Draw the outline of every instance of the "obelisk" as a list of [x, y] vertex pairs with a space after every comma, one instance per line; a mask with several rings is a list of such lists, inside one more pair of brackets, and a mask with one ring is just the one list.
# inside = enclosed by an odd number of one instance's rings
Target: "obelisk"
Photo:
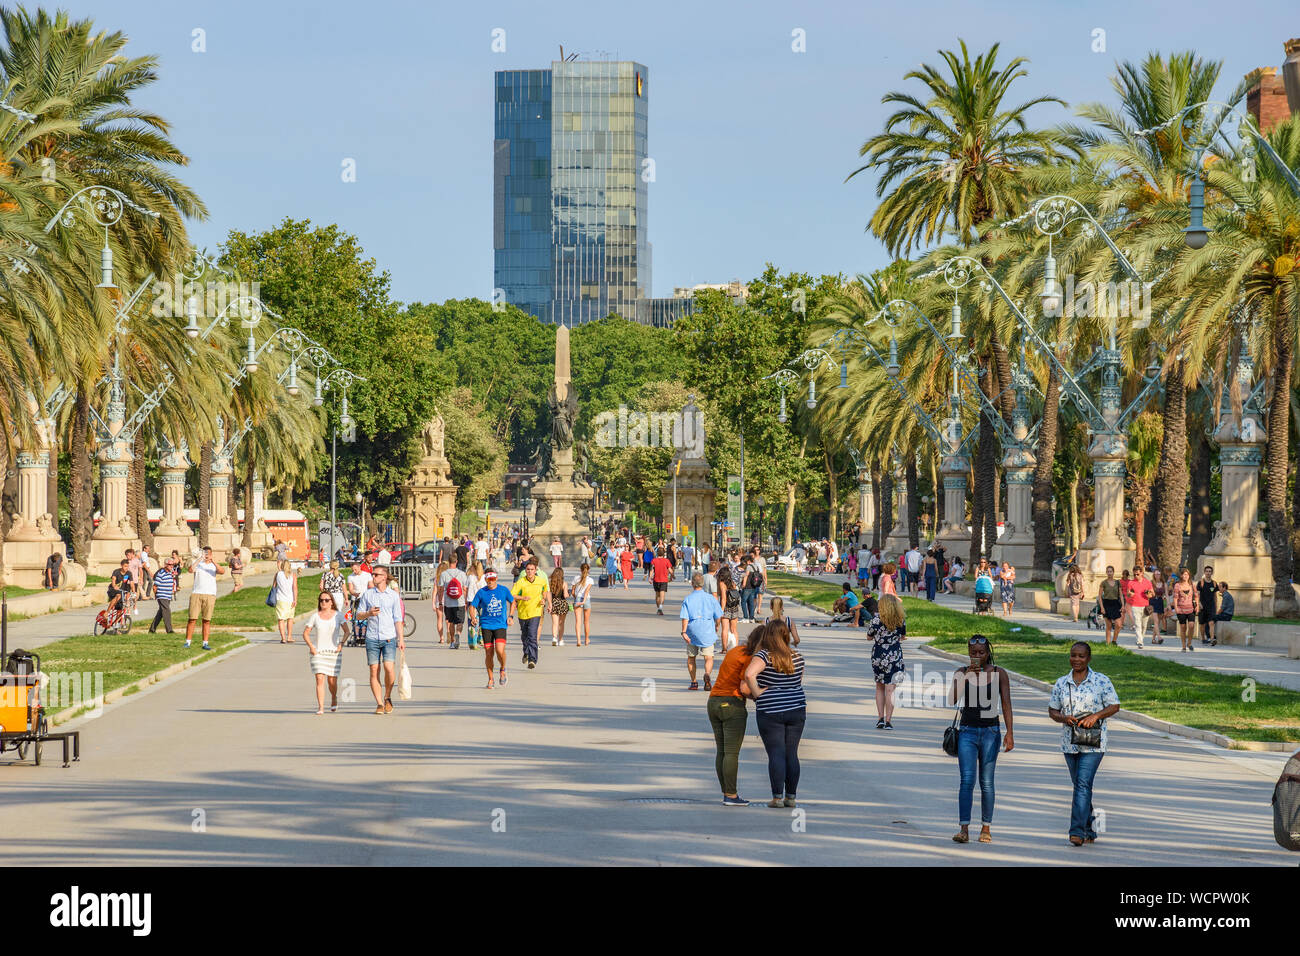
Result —
[[536, 524], [531, 531], [540, 554], [547, 554], [552, 540], [558, 538], [564, 550], [564, 566], [577, 568], [582, 537], [590, 532], [589, 517], [593, 492], [584, 475], [575, 472], [573, 431], [578, 412], [578, 404], [571, 382], [569, 329], [561, 324], [556, 331], [555, 381], [548, 397], [548, 406], [551, 413], [551, 432], [549, 442], [549, 464], [536, 479], [533, 495], [537, 505]]

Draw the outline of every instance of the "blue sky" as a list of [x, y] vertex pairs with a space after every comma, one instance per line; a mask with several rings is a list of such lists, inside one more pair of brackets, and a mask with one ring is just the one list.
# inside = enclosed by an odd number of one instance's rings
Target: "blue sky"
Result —
[[[406, 302], [492, 296], [492, 86], [494, 70], [547, 67], [559, 50], [639, 60], [650, 68], [649, 151], [657, 171], [649, 193], [649, 236], [654, 248], [654, 294], [669, 295], [674, 286], [752, 278], [770, 260], [784, 270], [853, 274], [886, 264], [885, 251], [864, 229], [875, 202], [874, 180], [864, 175], [845, 183], [863, 140], [883, 127], [883, 93], [920, 86], [902, 83], [902, 74], [964, 38], [975, 52], [1000, 41], [1002, 57], [1029, 56], [1029, 76], [1013, 85], [1017, 101], [1050, 92], [1072, 103], [1112, 100], [1109, 79], [1116, 61], [1187, 48], [1224, 63], [1223, 94], [1253, 67], [1282, 64], [1282, 41], [1300, 32], [1293, 0], [1268, 0], [1241, 6], [1247, 20], [1224, 19], [1235, 8], [1220, 2], [941, 0], [908, 3], [844, 2], [509, 2], [447, 3], [335, 0], [292, 2], [117, 0], [110, 4], [77, 1], [65, 8], [130, 36], [129, 52], [160, 57], [160, 79], [140, 102], [171, 120], [175, 139], [193, 160], [185, 175], [209, 206], [211, 218], [191, 228], [197, 242], [213, 250], [230, 229], [261, 230], [289, 216], [341, 224], [392, 276], [394, 297]], [[1035, 114], [1045, 126], [1070, 115], [1059, 107], [1043, 106]], [[191, 52], [193, 30], [205, 30], [206, 53]], [[506, 52], [492, 52], [492, 31], [505, 29]], [[794, 30], [804, 30], [806, 53], [791, 50]], [[356, 163], [356, 182], [341, 181], [346, 159]], [[1092, 52], [1097, 28], [1105, 31], [1106, 52]]]

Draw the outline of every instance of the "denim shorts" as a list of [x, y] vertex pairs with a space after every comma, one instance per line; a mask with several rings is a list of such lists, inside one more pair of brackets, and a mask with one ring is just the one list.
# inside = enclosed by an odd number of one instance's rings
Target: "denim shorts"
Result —
[[384, 640], [367, 637], [365, 641], [367, 664], [374, 665], [384, 662], [394, 663], [397, 657], [397, 639]]

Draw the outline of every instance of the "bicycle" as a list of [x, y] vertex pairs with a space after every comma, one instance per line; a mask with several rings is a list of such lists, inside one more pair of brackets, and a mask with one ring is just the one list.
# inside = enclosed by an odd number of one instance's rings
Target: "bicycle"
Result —
[[123, 604], [116, 608], [107, 608], [100, 610], [96, 616], [93, 626], [92, 631], [95, 636], [109, 633], [126, 634], [130, 632], [133, 622], [133, 618], [124, 600]]

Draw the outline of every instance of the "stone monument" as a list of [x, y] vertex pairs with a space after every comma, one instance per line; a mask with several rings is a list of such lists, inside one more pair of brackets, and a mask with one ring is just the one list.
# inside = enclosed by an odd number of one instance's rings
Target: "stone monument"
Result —
[[693, 393], [682, 411], [679, 422], [673, 422], [676, 432], [673, 436], [675, 453], [669, 465], [669, 478], [663, 489], [663, 513], [668, 522], [673, 521], [674, 473], [676, 474], [676, 511], [678, 527], [673, 534], [680, 542], [686, 534], [697, 547], [701, 541], [710, 542], [716, 510], [717, 489], [708, 481], [709, 466], [705, 457], [705, 436], [701, 412], [695, 404]]
[[536, 523], [530, 528], [539, 553], [548, 554], [551, 541], [557, 537], [564, 549], [563, 562], [566, 568], [576, 568], [579, 564], [581, 538], [590, 533], [590, 513], [594, 491], [586, 479], [586, 461], [580, 459], [576, 468], [573, 427], [578, 415], [578, 401], [570, 379], [569, 329], [560, 324], [556, 334], [555, 382], [547, 397], [551, 417], [551, 433], [548, 445], [543, 448], [541, 473], [537, 477], [532, 494], [536, 504]]
[[895, 524], [883, 540], [882, 557], [885, 561], [896, 560], [910, 549], [909, 503], [906, 485], [906, 469], [902, 464], [896, 462], [894, 477], [895, 510]]
[[12, 515], [11, 528], [3, 543], [3, 580], [6, 585], [27, 588], [43, 588], [46, 561], [52, 553], [63, 556], [62, 573], [64, 587], [84, 587], [85, 573], [81, 567], [66, 560], [66, 548], [56, 529], [48, 500], [48, 469], [51, 452], [52, 423], [41, 419], [35, 401], [31, 400], [30, 405], [36, 419], [35, 440], [28, 445], [15, 441], [18, 446], [16, 461], [18, 476], [18, 512]]
[[190, 528], [184, 513], [184, 495], [186, 474], [191, 464], [188, 443], [183, 437], [177, 446], [164, 435], [159, 438], [158, 446], [161, 480], [162, 514], [154, 533], [154, 550], [156, 554], [169, 555], [171, 550], [177, 550], [183, 559], [187, 559], [197, 546], [196, 537]]
[[404, 527], [410, 530], [413, 546], [452, 534], [455, 520], [457, 487], [450, 479], [450, 464], [445, 455], [445, 421], [439, 414], [425, 425], [422, 434], [422, 458], [416, 466], [410, 480], [402, 486], [401, 510]]

